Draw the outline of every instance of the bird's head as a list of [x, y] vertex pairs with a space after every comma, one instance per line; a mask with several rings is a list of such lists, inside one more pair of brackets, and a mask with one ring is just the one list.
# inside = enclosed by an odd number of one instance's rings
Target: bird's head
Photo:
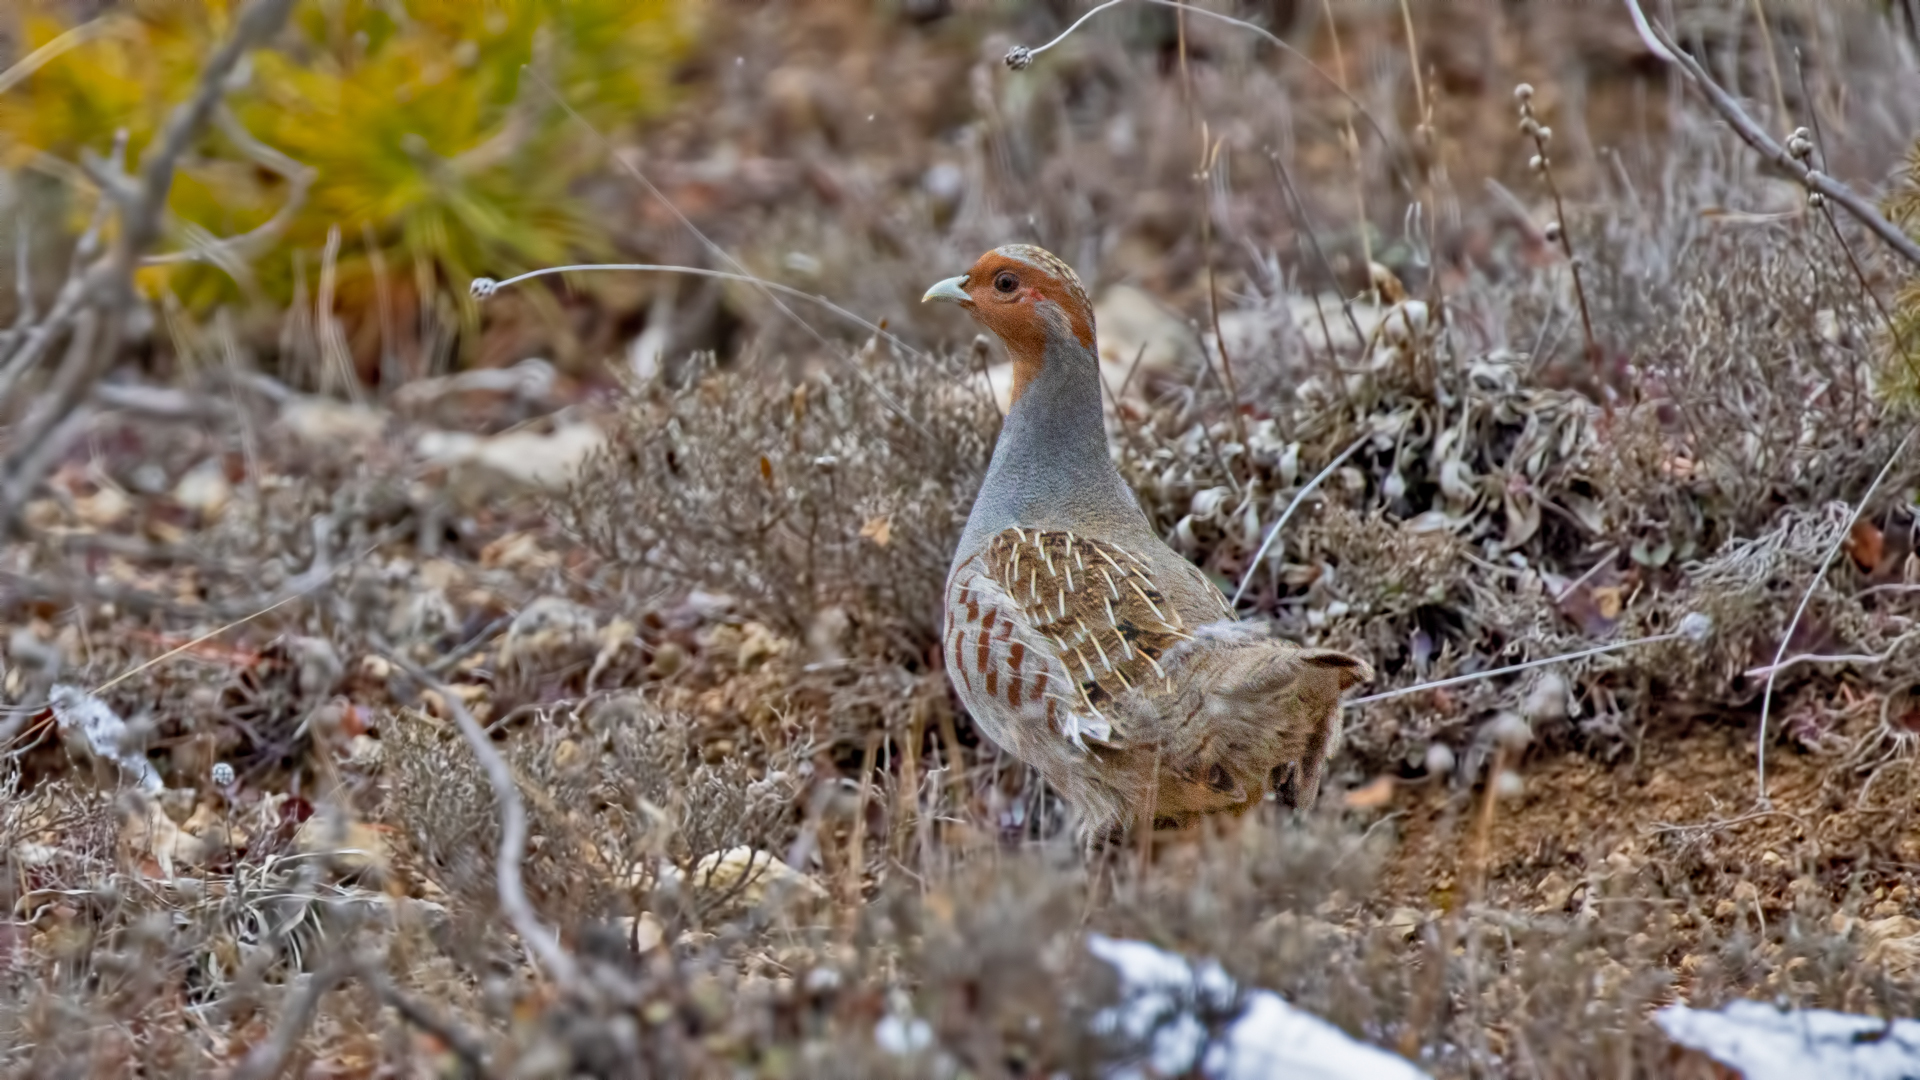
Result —
[[1056, 352], [1078, 350], [1089, 356], [1095, 355], [1094, 313], [1086, 293], [1073, 269], [1055, 255], [1037, 246], [1015, 244], [998, 247], [981, 256], [967, 273], [935, 283], [923, 296], [923, 302], [941, 300], [959, 304], [1004, 344], [1014, 365], [1013, 397], [1015, 401], [1043, 368], [1052, 345]]

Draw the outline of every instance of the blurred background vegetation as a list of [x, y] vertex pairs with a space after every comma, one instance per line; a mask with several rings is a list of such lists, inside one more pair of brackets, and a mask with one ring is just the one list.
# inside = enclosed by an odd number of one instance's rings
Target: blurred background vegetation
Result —
[[[143, 284], [197, 314], [237, 299], [292, 305], [313, 292], [325, 272], [340, 322], [361, 337], [415, 324], [419, 307], [441, 301], [471, 320], [465, 284], [479, 273], [500, 275], [609, 252], [609, 243], [578, 195], [578, 180], [603, 164], [606, 147], [566, 109], [595, 126], [623, 128], [655, 116], [670, 103], [673, 67], [695, 39], [701, 4], [685, 0], [305, 0], [277, 48], [256, 53], [227, 98], [234, 122], [217, 125], [199, 142], [172, 189], [169, 249], [205, 252], [207, 240], [259, 230], [289, 208], [244, 258], [184, 259], [148, 269]], [[81, 4], [28, 0], [19, 18], [20, 52], [52, 57], [0, 98], [0, 164], [65, 179], [67, 217], [78, 227], [96, 197], [80, 169], [84, 153], [106, 154], [124, 129], [130, 167], [176, 105], [240, 8], [233, 0], [135, 0], [86, 17]], [[292, 159], [276, 173], [248, 137]], [[355, 355], [375, 343], [355, 340]]]

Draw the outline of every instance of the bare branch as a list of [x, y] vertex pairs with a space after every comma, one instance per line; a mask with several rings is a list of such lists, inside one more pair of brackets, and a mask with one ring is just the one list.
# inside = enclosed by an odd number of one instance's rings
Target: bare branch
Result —
[[[14, 384], [36, 364], [55, 340], [69, 329], [72, 320], [88, 297], [88, 271], [97, 256], [100, 236], [114, 204], [103, 192], [75, 249], [67, 277], [46, 319], [36, 324], [24, 318], [8, 336], [6, 349], [0, 349], [0, 414], [6, 413]], [[128, 137], [127, 129], [122, 128], [116, 134], [109, 161], [115, 174], [122, 174]], [[27, 286], [24, 239], [20, 259], [22, 289]]]
[[487, 1050], [474, 1035], [441, 1015], [425, 1003], [401, 990], [378, 964], [367, 962], [360, 966], [359, 975], [383, 1002], [394, 1009], [407, 1022], [433, 1035], [448, 1047], [473, 1075], [485, 1075], [487, 1071]]
[[208, 123], [222, 100], [229, 79], [244, 53], [279, 31], [295, 0], [255, 0], [240, 16], [233, 35], [217, 49], [201, 73], [194, 95], [185, 104], [176, 108], [157, 139], [142, 157], [138, 197], [127, 213], [115, 252], [115, 264], [121, 275], [118, 285], [129, 292], [139, 258], [159, 236], [162, 219], [178, 160]]
[[279, 236], [304, 205], [311, 185], [317, 176], [317, 170], [301, 163], [254, 137], [224, 104], [215, 114], [215, 122], [223, 134], [249, 159], [286, 180], [289, 187], [282, 203], [269, 219], [248, 232], [200, 244], [188, 250], [146, 257], [144, 262], [149, 265], [183, 262], [217, 261], [223, 256], [251, 257]]
[[321, 971], [310, 974], [296, 989], [289, 993], [278, 1023], [267, 1040], [255, 1046], [229, 1074], [231, 1080], [267, 1080], [280, 1074], [300, 1041], [310, 1029], [317, 1015], [321, 999], [347, 979], [360, 963], [354, 956], [340, 957]]
[[[106, 199], [120, 207], [120, 227], [108, 257], [75, 277], [63, 291], [62, 322], [52, 318], [27, 340], [25, 356], [16, 354], [0, 372], [0, 406], [4, 406], [15, 382], [85, 305], [98, 315], [98, 339], [81, 352], [71, 351], [51, 387], [43, 393], [34, 418], [13, 433], [9, 455], [0, 462], [0, 491], [25, 492], [37, 484], [44, 456], [39, 453], [38, 440], [65, 423], [67, 415], [83, 405], [92, 387], [117, 354], [126, 314], [135, 304], [134, 276], [145, 253], [159, 236], [177, 162], [217, 110], [238, 62], [250, 49], [273, 35], [285, 20], [295, 0], [255, 0], [240, 14], [233, 33], [215, 52], [200, 73], [192, 97], [174, 111], [144, 155], [137, 182], [130, 193], [109, 180]], [[0, 534], [16, 525], [17, 502], [0, 502]]]
[[1913, 265], [1920, 266], [1920, 245], [1885, 217], [1866, 199], [1843, 183], [1800, 160], [1770, 136], [1708, 72], [1695, 58], [1679, 48], [1665, 28], [1647, 19], [1637, 0], [1627, 0], [1636, 26], [1655, 55], [1674, 64], [1702, 94], [1739, 137], [1776, 167], [1813, 191], [1829, 199]]
[[40, 47], [0, 74], [0, 93], [5, 93], [60, 56], [99, 37], [118, 22], [118, 12], [100, 16], [66, 31]]

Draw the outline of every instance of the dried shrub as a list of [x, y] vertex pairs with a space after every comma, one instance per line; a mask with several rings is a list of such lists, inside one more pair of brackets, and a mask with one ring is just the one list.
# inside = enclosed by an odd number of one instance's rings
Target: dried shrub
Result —
[[[702, 857], [739, 847], [782, 851], [798, 827], [796, 809], [813, 769], [805, 738], [735, 748], [710, 760], [690, 718], [664, 713], [636, 695], [620, 694], [543, 715], [516, 740], [508, 755], [530, 814], [536, 845], [524, 869], [531, 889], [581, 920], [627, 910], [653, 886], [662, 865], [689, 875]], [[470, 902], [491, 908], [499, 833], [499, 806], [474, 754], [457, 732], [420, 712], [399, 712], [381, 726], [388, 778], [382, 817], [405, 835], [428, 877], [458, 887]]]
[[783, 382], [739, 371], [698, 370], [686, 386], [634, 385], [606, 450], [593, 458], [556, 509], [563, 522], [598, 553], [675, 590], [711, 589], [737, 598], [752, 617], [796, 638], [810, 634], [820, 652], [917, 661], [934, 642], [946, 568], [987, 463], [996, 426], [993, 405], [958, 386], [957, 360], [902, 359], [872, 342], [855, 361], [860, 367]]

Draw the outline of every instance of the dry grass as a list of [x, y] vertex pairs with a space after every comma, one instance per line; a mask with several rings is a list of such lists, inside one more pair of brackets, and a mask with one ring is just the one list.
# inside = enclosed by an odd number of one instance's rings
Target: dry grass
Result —
[[[1484, 68], [1534, 82], [1601, 356], [1589, 356], [1564, 260], [1508, 198], [1469, 184], [1491, 175], [1539, 217], [1507, 85], [1469, 86], [1473, 49], [1418, 5], [1437, 158], [1401, 126], [1413, 97], [1398, 4], [1354, 5], [1341, 24], [1344, 69], [1387, 139], [1341, 150], [1346, 117], [1329, 85], [1216, 26], [1189, 25], [1186, 81], [1171, 15], [1144, 7], [1010, 75], [1005, 45], [1051, 37], [1046, 11], [988, 38], [972, 14], [906, 28], [799, 3], [746, 27], [728, 49], [776, 61], [767, 103], [721, 63], [691, 76], [699, 115], [669, 122], [646, 168], [749, 264], [878, 319], [975, 248], [1010, 237], [1043, 240], [1105, 283], [1151, 285], [1212, 337], [1205, 278], [1214, 265], [1236, 380], [1170, 362], [1114, 418], [1115, 455], [1164, 535], [1290, 638], [1370, 656], [1384, 691], [1674, 629], [1688, 612], [1712, 616], [1714, 633], [1356, 706], [1320, 810], [1161, 847], [1150, 867], [1119, 851], [1082, 857], [1056, 798], [971, 731], [933, 649], [941, 580], [998, 426], [973, 353], [816, 338], [735, 286], [607, 287], [589, 321], [641, 304], [674, 326], [667, 365], [610, 387], [545, 376], [507, 390], [437, 389], [361, 412], [300, 396], [254, 368], [231, 324], [173, 324], [171, 384], [116, 383], [20, 508], [21, 538], [1, 547], [0, 1074], [643, 1076], [1090, 1076], [1140, 1053], [1091, 1029], [1114, 979], [1083, 947], [1087, 931], [1139, 937], [1202, 957], [1444, 1077], [1672, 1075], [1676, 1058], [1646, 1017], [1658, 1004], [1756, 997], [1894, 1016], [1920, 1008], [1920, 857], [1908, 791], [1920, 766], [1913, 455], [1896, 460], [1854, 527], [1847, 522], [1907, 430], [1881, 307], [1909, 277], [1849, 226], [1806, 215], [1686, 101], [1624, 124], [1620, 98], [1652, 94], [1629, 62], [1559, 44], [1586, 14], [1514, 17]], [[1810, 91], [1827, 109], [1836, 175], [1889, 167], [1875, 139], [1911, 131], [1878, 17], [1820, 9], [1807, 25]], [[577, 972], [543, 966], [499, 902], [500, 801], [447, 695], [487, 726], [532, 826], [520, 878]], [[54, 683], [91, 687], [290, 596], [290, 601], [101, 691], [165, 785], [143, 798], [42, 707]], [[507, 462], [434, 451], [457, 428], [524, 459], [558, 453], [576, 423], [605, 433], [570, 486], [545, 487]], [[1700, 15], [1688, 31], [1761, 102], [1773, 96], [1752, 39]], [[1769, 804], [1757, 807], [1753, 757], [1762, 686], [1804, 596], [1771, 701]], [[1253, 553], [1307, 481], [1359, 440], [1257, 567]], [[727, 173], [704, 153], [719, 139], [759, 140], [763, 173]], [[488, 349], [540, 340], [513, 306], [489, 310]], [[641, 220], [621, 240], [667, 262], [693, 251]], [[1229, 143], [1196, 192], [1196, 114]], [[1288, 34], [1333, 70], [1325, 25], [1303, 14]], [[1264, 147], [1285, 157], [1302, 205], [1282, 197]], [[973, 113], [922, 85], [971, 87]], [[910, 343], [955, 327], [900, 324]], [[1377, 220], [1352, 220], [1354, 186]]]

